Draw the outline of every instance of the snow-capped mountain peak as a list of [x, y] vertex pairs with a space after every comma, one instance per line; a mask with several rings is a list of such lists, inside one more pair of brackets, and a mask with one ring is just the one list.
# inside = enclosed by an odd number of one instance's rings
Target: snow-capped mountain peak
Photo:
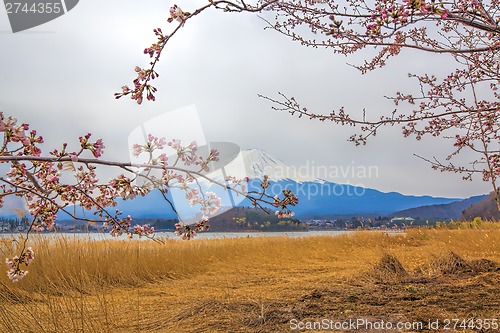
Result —
[[294, 167], [290, 167], [283, 162], [264, 151], [259, 149], [248, 149], [241, 152], [247, 171], [248, 177], [256, 179], [262, 179], [264, 175], [268, 175], [270, 180], [276, 181], [288, 179], [293, 180], [298, 182], [315, 180], [305, 175], [300, 175]]

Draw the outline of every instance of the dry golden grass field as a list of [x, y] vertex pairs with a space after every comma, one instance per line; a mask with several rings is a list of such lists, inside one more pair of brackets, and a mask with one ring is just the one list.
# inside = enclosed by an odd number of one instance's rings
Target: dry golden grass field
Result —
[[[296, 325], [330, 320], [337, 322], [364, 320], [372, 322], [423, 322], [423, 328], [385, 330], [384, 332], [445, 331], [443, 326], [437, 330], [428, 326], [428, 322], [439, 320], [444, 324], [446, 319], [500, 319], [500, 228], [489, 228], [481, 230], [454, 230], [414, 229], [392, 236], [379, 232], [358, 232], [342, 236], [315, 236], [300, 238], [276, 237], [198, 240], [190, 241], [167, 240], [162, 244], [150, 241], [126, 240], [101, 240], [97, 241], [60, 238], [51, 241], [35, 238], [29, 241], [37, 255], [24, 279], [13, 285], [3, 272], [0, 277], [0, 332], [9, 332], [290, 332]], [[15, 243], [5, 238], [0, 245], [3, 252], [8, 255], [13, 251]], [[496, 331], [457, 327], [446, 332]], [[372, 327], [358, 328], [352, 332], [383, 332]]]

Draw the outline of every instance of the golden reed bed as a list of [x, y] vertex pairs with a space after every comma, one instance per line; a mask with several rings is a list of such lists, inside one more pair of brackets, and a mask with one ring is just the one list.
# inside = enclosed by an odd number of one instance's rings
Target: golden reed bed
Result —
[[[58, 238], [52, 241], [35, 237], [30, 241], [36, 253], [35, 261], [30, 266], [28, 276], [16, 284], [11, 283], [3, 272], [0, 277], [0, 332], [288, 332], [297, 327], [291, 324], [324, 320], [339, 321], [363, 319], [427, 323], [431, 320], [444, 320], [449, 317], [464, 318], [500, 318], [500, 265], [500, 228], [494, 223], [483, 225], [483, 230], [469, 229], [454, 230], [412, 229], [403, 234], [389, 236], [380, 232], [360, 232], [336, 237], [318, 236], [299, 238], [278, 237], [198, 240], [190, 241], [167, 240], [162, 244], [150, 241], [124, 240], [97, 240]], [[3, 238], [0, 249], [8, 255], [15, 249], [15, 242]], [[423, 327], [423, 331], [429, 331], [431, 327]]]

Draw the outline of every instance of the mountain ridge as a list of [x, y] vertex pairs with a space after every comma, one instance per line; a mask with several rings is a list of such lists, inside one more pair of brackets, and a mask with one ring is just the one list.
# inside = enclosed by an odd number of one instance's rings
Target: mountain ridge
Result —
[[475, 204], [483, 200], [488, 196], [486, 195], [478, 195], [480, 196], [475, 196], [462, 200], [453, 202], [446, 204], [441, 204], [422, 206], [399, 211], [394, 212], [389, 215], [395, 216], [408, 216], [422, 218], [454, 219], [458, 219], [462, 216], [463, 212]]
[[[313, 176], [306, 173], [307, 169], [290, 167], [280, 160], [260, 149], [255, 148], [241, 151], [238, 156], [223, 166], [228, 174], [241, 178], [246, 176], [250, 178], [248, 185], [249, 190], [261, 191], [260, 183], [266, 173], [270, 178], [269, 195], [280, 195], [283, 189], [292, 190], [299, 198], [299, 205], [292, 208], [298, 218], [311, 218], [319, 216], [342, 215], [380, 214], [384, 215], [422, 206], [446, 204], [463, 200], [459, 198], [447, 198], [441, 197], [406, 195], [394, 191], [384, 192], [374, 189], [348, 184], [340, 184], [327, 179], [315, 177], [313, 169]], [[174, 218], [175, 214], [160, 194], [155, 191], [145, 197], [139, 197], [133, 200], [117, 200], [118, 206], [112, 210], [117, 209], [128, 215], [139, 218]], [[220, 197], [225, 208], [231, 208], [234, 201], [239, 206], [248, 207], [252, 206], [250, 201], [241, 197], [236, 202], [234, 197], [228, 196], [227, 190], [213, 185], [208, 185], [205, 190], [213, 191]], [[183, 193], [171, 188], [170, 194], [177, 211], [187, 211], [191, 209]], [[93, 214], [86, 212], [87, 217]], [[0, 216], [5, 212], [2, 208]]]

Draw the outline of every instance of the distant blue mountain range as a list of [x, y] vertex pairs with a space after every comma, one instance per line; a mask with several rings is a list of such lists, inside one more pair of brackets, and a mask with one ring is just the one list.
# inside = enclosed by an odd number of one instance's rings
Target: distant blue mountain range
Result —
[[[388, 214], [396, 211], [428, 205], [445, 204], [461, 200], [457, 198], [446, 198], [426, 196], [419, 196], [405, 195], [395, 192], [386, 193], [373, 189], [325, 181], [305, 182], [298, 183], [292, 180], [281, 180], [276, 182], [271, 182], [269, 189], [276, 193], [282, 189], [288, 189], [295, 193], [299, 199], [299, 205], [293, 208], [297, 217], [315, 217], [329, 215], [374, 214]], [[251, 182], [251, 188], [257, 188], [259, 180], [255, 180]]]
[[[271, 195], [280, 194], [284, 188], [296, 193], [299, 199], [299, 204], [292, 208], [298, 218], [309, 218], [338, 215], [385, 214], [412, 208], [431, 205], [445, 204], [462, 200], [458, 198], [445, 198], [426, 196], [417, 196], [405, 195], [395, 192], [386, 193], [373, 189], [324, 181], [308, 182], [298, 182], [289, 179], [285, 180], [272, 181], [267, 191]], [[168, 204], [159, 193], [154, 192], [144, 197], [139, 197], [133, 200], [120, 201], [116, 209], [137, 218], [175, 218], [175, 215]], [[261, 180], [255, 179], [249, 181], [249, 190], [259, 191]], [[187, 209], [188, 205], [186, 200], [175, 200], [176, 208], [180, 210]], [[236, 206], [245, 207], [251, 207], [250, 201], [246, 199]], [[210, 188], [220, 196], [224, 196], [222, 192], [215, 188]], [[222, 201], [225, 208], [231, 205], [227, 199]]]
[[[289, 189], [299, 197], [299, 204], [292, 209], [298, 218], [309, 218], [340, 215], [351, 215], [372, 214], [383, 215], [418, 207], [432, 205], [440, 205], [463, 200], [462, 198], [446, 198], [438, 197], [405, 195], [395, 192], [386, 193], [373, 189], [345, 184], [340, 184], [325, 180], [294, 177], [292, 173], [284, 163], [257, 149], [253, 149], [241, 152], [250, 180], [248, 184], [249, 190], [259, 191], [262, 177], [264, 173], [270, 175], [271, 183], [268, 189], [270, 195], [280, 194], [283, 189]], [[145, 197], [139, 197], [133, 200], [119, 200], [116, 209], [123, 211], [124, 216], [129, 215], [136, 218], [162, 218], [171, 219], [177, 217], [168, 203], [163, 198], [159, 192], [155, 191]], [[179, 212], [189, 212], [194, 215], [197, 211], [190, 208], [182, 193], [174, 191], [169, 193], [169, 198], [174, 197], [173, 203]], [[227, 210], [234, 204], [226, 190], [219, 187], [212, 186], [208, 188], [222, 198], [223, 205]], [[241, 201], [241, 196], [236, 206], [251, 207], [251, 202], [247, 199]], [[14, 212], [1, 208], [0, 217], [12, 216]], [[92, 217], [92, 213], [86, 212], [86, 217]], [[59, 218], [64, 219], [69, 218], [60, 214]], [[110, 209], [113, 213], [115, 208]]]

